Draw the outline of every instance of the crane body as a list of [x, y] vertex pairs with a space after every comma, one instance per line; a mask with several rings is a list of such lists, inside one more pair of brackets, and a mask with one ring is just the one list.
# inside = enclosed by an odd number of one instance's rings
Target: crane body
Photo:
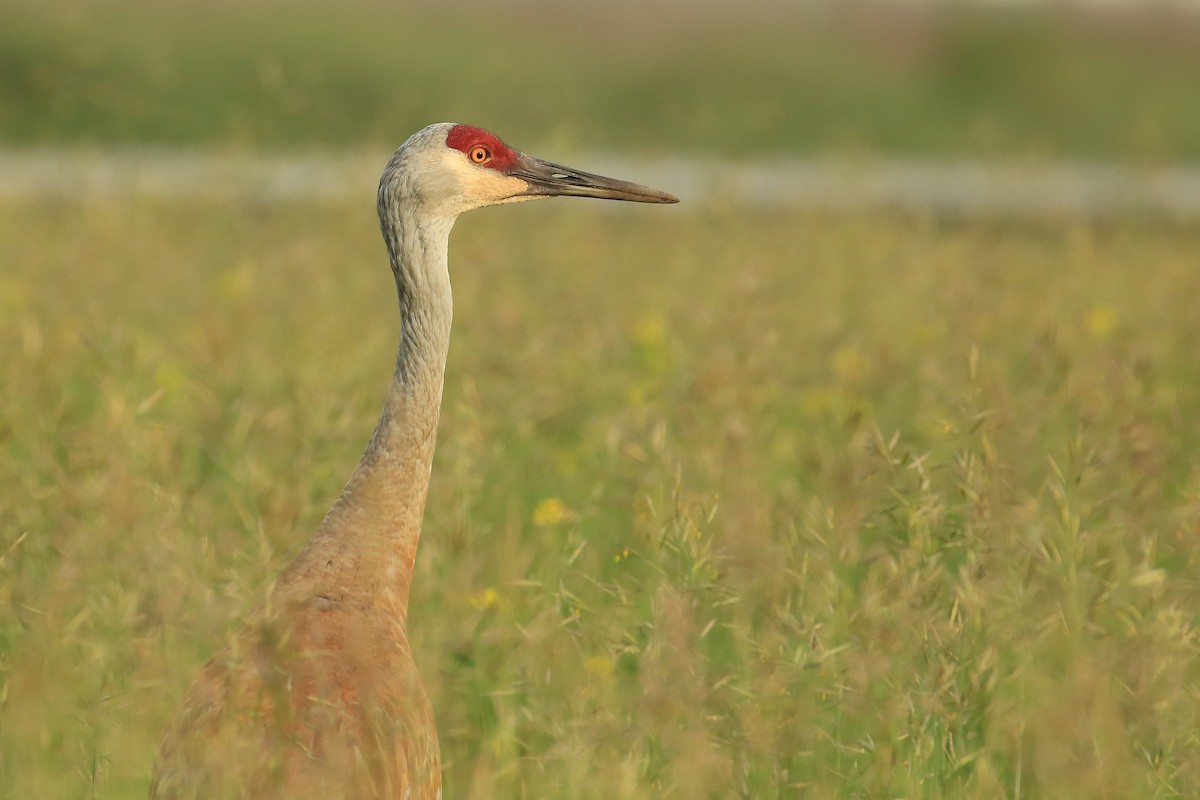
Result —
[[385, 169], [378, 190], [378, 214], [397, 288], [401, 318], [398, 357], [379, 421], [363, 455], [342, 492], [315, 533], [225, 649], [203, 666], [161, 748], [150, 792], [152, 800], [195, 798], [283, 798], [433, 800], [441, 796], [440, 758], [434, 717], [408, 643], [408, 597], [433, 459], [452, 320], [452, 296], [447, 254], [449, 235], [458, 215], [474, 208], [552, 196], [580, 196], [653, 203], [678, 202], [671, 194], [536, 159], [510, 148], [491, 133], [471, 126], [440, 122], [418, 131], [397, 150]]

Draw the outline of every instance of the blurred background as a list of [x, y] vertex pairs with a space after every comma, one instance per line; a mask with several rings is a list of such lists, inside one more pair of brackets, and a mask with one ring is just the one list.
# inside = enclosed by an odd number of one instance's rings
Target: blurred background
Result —
[[564, 148], [634, 151], [699, 158], [820, 152], [1112, 158], [1148, 162], [1193, 158], [1200, 152], [1200, 108], [1192, 96], [1200, 74], [1200, 22], [1184, 3], [894, 2], [537, 2], [242, 2], [7, 2], [0, 40], [0, 139], [8, 144], [193, 145], [215, 148], [393, 147], [402, 136], [434, 119], [471, 120], [496, 128], [515, 141]]
[[438, 712], [448, 797], [758, 797], [1096, 798], [1200, 797], [1200, 589], [1200, 384], [1200, 231], [1200, 10], [1189, 2], [839, 2], [633, 0], [449, 2], [362, 0], [0, 0], [0, 798], [144, 797], [160, 735], [198, 666], [218, 648], [318, 523], [367, 441], [395, 350], [395, 302], [374, 211], [376, 180], [389, 153], [415, 129], [442, 119], [482, 125], [532, 154], [675, 191], [680, 206], [649, 209], [567, 201], [485, 211], [459, 224], [452, 243], [456, 314], [437, 457], [412, 602], [414, 650]]
[[[467, 120], [494, 128], [521, 147], [600, 156], [650, 157], [649, 176], [672, 182], [689, 199], [846, 208], [874, 204], [951, 211], [999, 210], [1008, 213], [1151, 211], [1200, 215], [1200, 179], [1192, 170], [1162, 170], [1200, 152], [1200, 109], [1191, 96], [1200, 74], [1200, 27], [1194, 7], [1184, 3], [896, 2], [602, 2], [432, 3], [169, 3], [6, 2], [0, 82], [0, 138], [9, 193], [136, 185], [177, 194], [219, 190], [349, 193], [369, 182], [379, 160], [410, 132], [432, 120]], [[100, 162], [83, 156], [100, 148], [110, 155]]]

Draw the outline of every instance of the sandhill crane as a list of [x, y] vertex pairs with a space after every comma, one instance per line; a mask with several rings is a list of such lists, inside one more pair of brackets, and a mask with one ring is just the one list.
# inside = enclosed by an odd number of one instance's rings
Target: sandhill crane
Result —
[[539, 160], [508, 147], [492, 133], [470, 126], [441, 122], [418, 131], [397, 150], [385, 168], [378, 189], [378, 214], [398, 292], [401, 315], [399, 350], [393, 377], [375, 433], [344, 489], [310, 541], [281, 575], [265, 602], [195, 680], [176, 723], [164, 739], [150, 793], [151, 798], [374, 798], [428, 800], [441, 797], [440, 756], [433, 715], [409, 650], [407, 613], [410, 583], [432, 464], [452, 317], [451, 286], [447, 263], [448, 236], [458, 215], [473, 208], [561, 195], [656, 203], [678, 202], [671, 194]]

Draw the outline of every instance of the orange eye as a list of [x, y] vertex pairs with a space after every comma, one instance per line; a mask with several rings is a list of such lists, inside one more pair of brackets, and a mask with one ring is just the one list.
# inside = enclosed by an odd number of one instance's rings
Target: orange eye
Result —
[[491, 159], [492, 155], [489, 149], [482, 145], [476, 145], [469, 150], [468, 156], [473, 163], [480, 164], [485, 163]]

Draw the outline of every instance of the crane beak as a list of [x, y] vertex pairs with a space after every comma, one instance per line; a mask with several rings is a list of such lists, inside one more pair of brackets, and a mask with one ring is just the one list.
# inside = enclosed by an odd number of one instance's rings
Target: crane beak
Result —
[[507, 173], [511, 176], [519, 178], [527, 183], [528, 187], [522, 196], [576, 196], [649, 203], [678, 203], [678, 198], [673, 195], [638, 184], [593, 174], [521, 154], [514, 168]]

